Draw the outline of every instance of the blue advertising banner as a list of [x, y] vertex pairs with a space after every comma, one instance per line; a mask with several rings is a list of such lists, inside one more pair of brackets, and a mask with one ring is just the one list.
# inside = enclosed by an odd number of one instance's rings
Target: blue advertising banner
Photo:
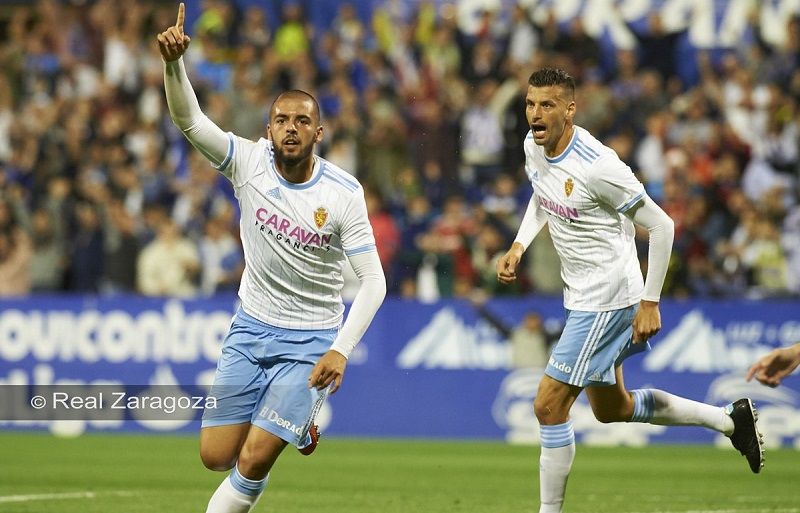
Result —
[[[218, 354], [238, 302], [232, 295], [197, 300], [38, 296], [0, 302], [0, 428], [46, 430], [72, 436], [88, 430], [118, 431], [197, 432], [205, 394], [212, 381]], [[556, 339], [565, 315], [559, 298], [494, 299], [481, 306], [456, 300], [425, 304], [397, 299], [387, 300], [349, 362], [342, 390], [327, 401], [317, 420], [328, 435], [353, 436], [504, 439], [516, 443], [537, 443], [539, 429], [531, 407], [543, 369], [533, 368], [513, 369], [508, 337], [530, 311], [540, 314], [549, 336]], [[793, 301], [664, 302], [662, 306], [663, 330], [652, 342], [653, 350], [625, 361], [625, 377], [628, 388], [654, 387], [719, 406], [748, 395], [756, 401], [768, 446], [800, 446], [800, 377], [789, 379], [775, 390], [744, 381], [744, 370], [759, 356], [773, 348], [800, 341], [800, 303]], [[729, 444], [725, 437], [703, 429], [627, 424], [600, 424], [583, 396], [571, 411], [577, 438], [586, 444], [639, 445], [656, 442]], [[80, 385], [89, 385], [101, 392], [115, 386], [137, 401], [159, 396], [155, 391], [172, 390], [173, 404], [149, 404], [160, 416], [126, 403], [112, 417], [87, 412], [86, 397], [72, 409], [83, 410], [73, 417], [45, 415], [30, 404], [32, 396]], [[2, 389], [26, 392], [4, 395]]]

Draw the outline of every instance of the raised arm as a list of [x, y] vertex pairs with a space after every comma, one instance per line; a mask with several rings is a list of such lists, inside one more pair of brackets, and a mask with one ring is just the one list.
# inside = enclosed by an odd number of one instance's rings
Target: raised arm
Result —
[[185, 6], [180, 2], [176, 24], [157, 35], [158, 44], [164, 63], [164, 75], [165, 89], [170, 116], [174, 123], [184, 134], [193, 146], [197, 149], [217, 167], [224, 162], [229, 153], [231, 141], [228, 135], [209, 119], [201, 110], [198, 100], [187, 76], [182, 57], [192, 40], [184, 32]]

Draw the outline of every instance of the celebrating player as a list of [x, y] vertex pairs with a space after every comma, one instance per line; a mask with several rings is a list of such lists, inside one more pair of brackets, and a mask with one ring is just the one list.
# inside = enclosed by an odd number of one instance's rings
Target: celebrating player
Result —
[[[385, 296], [386, 285], [368, 218], [362, 186], [349, 174], [314, 154], [314, 147], [323, 137], [318, 103], [310, 94], [297, 90], [284, 92], [273, 102], [265, 137], [254, 142], [226, 133], [204, 115], [186, 74], [182, 57], [191, 40], [183, 31], [185, 7], [180, 3], [176, 24], [156, 36], [164, 63], [165, 89], [172, 120], [188, 139], [232, 183], [241, 208], [240, 228], [246, 263], [239, 291], [241, 302], [223, 346], [212, 389], [218, 408], [204, 412], [199, 449], [204, 464], [212, 470], [233, 470], [210, 498], [207, 513], [249, 512], [265, 489], [270, 469], [288, 442], [308, 455], [315, 449], [318, 435], [312, 417], [328, 391], [335, 392], [341, 384], [347, 358], [364, 333]], [[349, 259], [362, 285], [340, 330], [344, 310], [340, 294], [345, 256]]]
[[[625, 390], [621, 362], [630, 355], [648, 349], [648, 340], [661, 329], [659, 301], [673, 239], [673, 221], [645, 194], [644, 187], [616, 154], [584, 129], [572, 124], [576, 109], [573, 78], [560, 69], [542, 69], [531, 74], [526, 99], [526, 116], [531, 129], [524, 142], [526, 172], [535, 190], [514, 243], [497, 264], [498, 281], [508, 284], [516, 280], [516, 269], [523, 254], [543, 226], [547, 223], [561, 262], [567, 320], [562, 336], [552, 351], [534, 403], [535, 414], [540, 423], [540, 513], [560, 512], [575, 451], [575, 439], [568, 411], [584, 388], [595, 416], [602, 422], [641, 422], [663, 425], [699, 425], [729, 435], [734, 446], [746, 457], [752, 472], [759, 472], [763, 464], [763, 447], [756, 425], [757, 417], [750, 399], [740, 399], [724, 409], [682, 398], [655, 389]], [[634, 223], [649, 231], [648, 270], [646, 280], [642, 279], [634, 243]]]

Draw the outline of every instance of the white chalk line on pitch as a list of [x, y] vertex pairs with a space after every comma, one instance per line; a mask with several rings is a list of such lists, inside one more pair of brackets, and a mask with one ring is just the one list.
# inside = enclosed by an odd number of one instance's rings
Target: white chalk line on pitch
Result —
[[109, 491], [97, 492], [86, 491], [82, 492], [70, 492], [56, 493], [38, 494], [16, 495], [0, 496], [0, 503], [26, 502], [33, 501], [71, 500], [72, 499], [93, 499], [99, 496], [131, 496], [136, 494], [129, 491]]
[[684, 510], [678, 511], [674, 510], [666, 511], [642, 512], [630, 512], [633, 513], [800, 513], [800, 509], [794, 508], [780, 508], [776, 509], [772, 508], [766, 509], [758, 509], [747, 508], [743, 509], [730, 509], [708, 510]]

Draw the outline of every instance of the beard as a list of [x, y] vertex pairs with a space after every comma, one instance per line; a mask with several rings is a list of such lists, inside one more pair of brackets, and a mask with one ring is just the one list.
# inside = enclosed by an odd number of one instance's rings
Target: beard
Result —
[[313, 154], [313, 144], [309, 144], [307, 147], [303, 147], [296, 154], [290, 155], [285, 152], [282, 144], [279, 148], [276, 144], [274, 148], [275, 159], [289, 166], [295, 166]]

